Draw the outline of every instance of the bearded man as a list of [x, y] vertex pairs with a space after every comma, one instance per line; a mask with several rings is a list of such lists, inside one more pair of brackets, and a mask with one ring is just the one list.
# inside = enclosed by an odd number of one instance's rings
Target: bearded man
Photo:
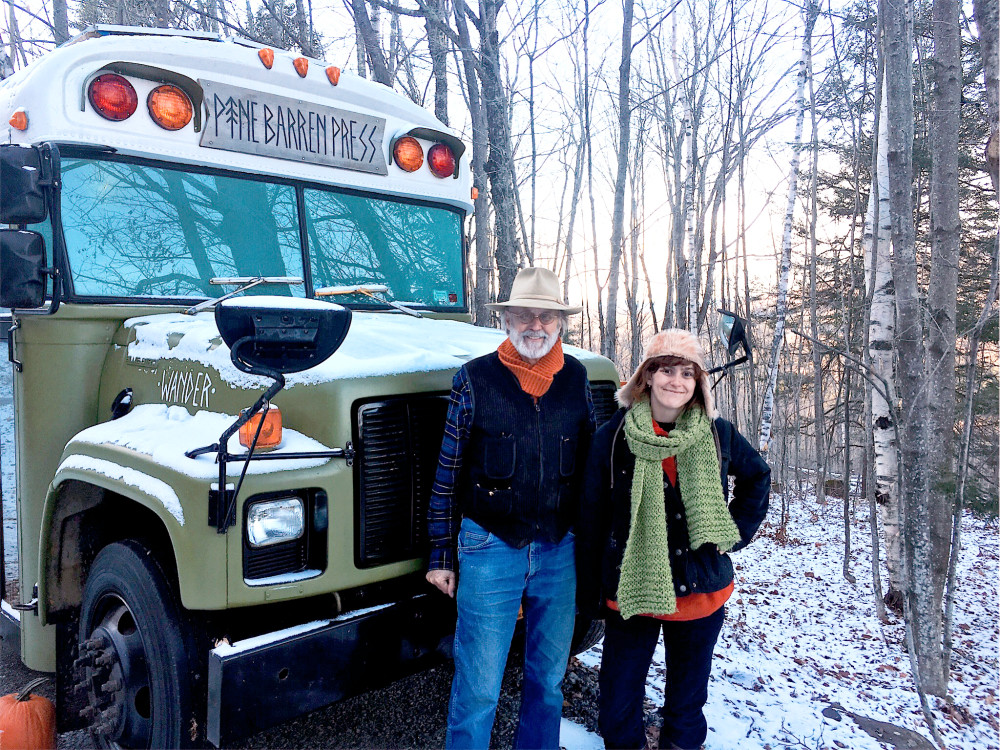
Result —
[[562, 350], [561, 339], [568, 315], [582, 310], [562, 303], [557, 275], [544, 268], [526, 268], [515, 277], [509, 301], [489, 306], [501, 312], [502, 325], [508, 335], [497, 351], [466, 363], [455, 375], [441, 454], [429, 507], [430, 562], [427, 580], [448, 596], [457, 596], [458, 617], [454, 642], [454, 669], [445, 745], [450, 749], [488, 748], [507, 655], [522, 602], [525, 620], [524, 686], [514, 748], [557, 750], [563, 700], [561, 688], [575, 622], [575, 579], [573, 537], [569, 531], [578, 501], [583, 463], [595, 424], [594, 410], [585, 368]]

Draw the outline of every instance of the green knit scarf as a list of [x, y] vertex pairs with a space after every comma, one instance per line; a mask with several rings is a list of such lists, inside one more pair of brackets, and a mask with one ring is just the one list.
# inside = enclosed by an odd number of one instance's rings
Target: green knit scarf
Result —
[[632, 405], [625, 418], [625, 433], [629, 447], [636, 458], [632, 487], [630, 532], [623, 558], [617, 597], [621, 616], [626, 619], [637, 614], [671, 614], [676, 612], [676, 602], [671, 572], [665, 509], [662, 461], [669, 456], [676, 456], [678, 479], [682, 483], [681, 499], [685, 509], [691, 550], [707, 543], [716, 544], [723, 553], [729, 550], [740, 540], [739, 532], [728, 510], [721, 487], [719, 461], [709, 418], [700, 407], [689, 408], [681, 414], [669, 436], [655, 435], [650, 403], [644, 398]]

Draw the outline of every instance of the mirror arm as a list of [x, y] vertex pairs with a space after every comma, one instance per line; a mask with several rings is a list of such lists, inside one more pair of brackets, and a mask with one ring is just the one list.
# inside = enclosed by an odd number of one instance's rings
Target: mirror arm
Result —
[[53, 314], [58, 311], [63, 293], [63, 277], [58, 270], [66, 253], [65, 241], [61, 219], [61, 158], [57, 144], [47, 142], [38, 150], [43, 182], [49, 202], [49, 212], [52, 231], [52, 267], [43, 269], [42, 272], [52, 277], [52, 289], [51, 302], [48, 313]]

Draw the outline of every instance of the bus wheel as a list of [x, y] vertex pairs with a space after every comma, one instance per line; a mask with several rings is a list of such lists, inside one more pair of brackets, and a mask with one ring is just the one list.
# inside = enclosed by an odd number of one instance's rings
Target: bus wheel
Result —
[[193, 712], [186, 629], [180, 607], [162, 568], [146, 547], [132, 540], [108, 545], [97, 554], [85, 584], [80, 614], [78, 679], [88, 705], [82, 711], [97, 745], [103, 748], [175, 748], [191, 746], [192, 738], [184, 720]]

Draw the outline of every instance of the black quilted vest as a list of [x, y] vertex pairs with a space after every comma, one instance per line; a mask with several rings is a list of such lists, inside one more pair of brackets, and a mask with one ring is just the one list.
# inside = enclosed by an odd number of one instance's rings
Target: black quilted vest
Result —
[[588, 383], [585, 367], [567, 354], [564, 366], [556, 375], [550, 388], [537, 402], [522, 389], [515, 375], [500, 360], [496, 351], [466, 363], [473, 399], [473, 421], [470, 440], [464, 453], [459, 487], [463, 514], [518, 549], [535, 540], [560, 541], [569, 529], [577, 509], [581, 476], [591, 431], [586, 395]]

